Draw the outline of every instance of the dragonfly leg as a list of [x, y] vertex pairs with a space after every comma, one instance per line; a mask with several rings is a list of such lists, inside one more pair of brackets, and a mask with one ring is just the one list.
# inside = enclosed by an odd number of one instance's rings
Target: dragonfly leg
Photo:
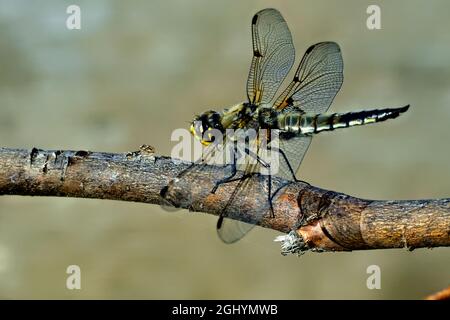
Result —
[[211, 193], [215, 193], [220, 185], [238, 180], [240, 178], [234, 178], [237, 172], [236, 166], [234, 163], [232, 167], [232, 171], [231, 175], [222, 179], [221, 179], [215, 183], [215, 185], [212, 190]]
[[237, 174], [235, 172], [234, 175], [227, 178], [222, 179], [217, 182], [211, 192], [211, 193], [215, 193], [220, 185], [237, 181], [244, 180], [251, 177], [252, 175], [251, 173], [247, 174], [244, 174], [243, 176], [236, 178], [232, 178], [232, 177]]
[[251, 156], [257, 160], [260, 164], [268, 170], [268, 201], [270, 209], [270, 213], [271, 219], [275, 217], [273, 206], [272, 195], [272, 177], [270, 164], [266, 162], [262, 159], [256, 154], [247, 149], [246, 150], [247, 154]]
[[272, 198], [272, 190], [271, 192], [272, 186], [272, 180], [271, 178], [272, 176], [270, 172], [270, 165], [268, 169], [269, 170], [268, 181], [268, 200], [270, 208], [271, 218], [273, 218], [275, 217], [273, 205]]
[[296, 182], [300, 181], [296, 178], [295, 172], [294, 172], [290, 163], [286, 155], [283, 150], [279, 148], [275, 148], [270, 146], [269, 149], [279, 153], [283, 158], [287, 165], [290, 173], [291, 174], [294, 181]]
[[223, 178], [215, 183], [215, 185], [212, 190], [211, 193], [215, 193], [220, 185], [240, 180], [240, 179], [244, 179], [248, 178], [244, 175], [243, 177], [237, 178], [233, 178], [235, 177], [237, 173], [236, 160], [236, 155], [234, 152], [233, 155], [232, 172], [230, 176]]

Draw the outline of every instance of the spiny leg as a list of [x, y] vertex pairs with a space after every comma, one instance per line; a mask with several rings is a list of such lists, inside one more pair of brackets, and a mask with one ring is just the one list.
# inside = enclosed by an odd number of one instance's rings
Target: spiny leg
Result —
[[268, 168], [269, 173], [268, 178], [268, 200], [270, 208], [271, 216], [273, 218], [275, 217], [273, 205], [272, 198], [272, 190], [271, 192], [272, 186], [272, 180], [271, 169], [270, 164]]
[[248, 154], [254, 158], [264, 167], [268, 170], [268, 202], [270, 207], [271, 217], [274, 218], [275, 216], [273, 207], [272, 194], [272, 179], [271, 168], [270, 164], [266, 162], [258, 156], [258, 155], [247, 149], [246, 148], [246, 153]]
[[270, 147], [270, 149], [281, 154], [288, 167], [290, 174], [292, 175], [293, 181], [298, 182], [302, 182], [308, 184], [310, 184], [305, 181], [297, 179], [294, 171], [285, 153], [282, 149], [278, 148]]
[[296, 177], [294, 172], [288, 159], [286, 155], [282, 149], [270, 146], [269, 145], [270, 150], [277, 152], [282, 155], [282, 156], [288, 167], [290, 174], [291, 174], [294, 181], [297, 182], [299, 181]]
[[232, 168], [232, 172], [230, 176], [223, 178], [216, 182], [215, 181], [215, 185], [212, 190], [211, 193], [215, 193], [220, 185], [228, 183], [242, 179], [245, 177], [238, 178], [234, 178], [237, 172], [236, 164], [233, 163]]
[[[211, 193], [215, 193], [220, 185], [233, 182], [247, 179], [251, 177], [253, 175], [250, 173], [246, 174], [245, 174], [242, 176], [237, 178], [227, 179], [228, 180], [223, 179], [216, 183], [216, 185], [211, 192]], [[224, 180], [226, 181], [221, 181]]]
[[212, 193], [214, 194], [217, 190], [220, 185], [227, 183], [233, 182], [245, 178], [245, 176], [244, 176], [240, 178], [234, 178], [237, 172], [236, 159], [236, 154], [235, 150], [237, 149], [234, 149], [233, 153], [232, 172], [230, 176], [223, 178], [216, 182], [211, 192]]
[[[268, 175], [268, 202], [270, 207], [271, 217], [275, 217], [273, 206], [272, 195], [272, 180], [271, 173], [270, 168], [271, 170], [270, 164], [261, 159], [258, 155], [246, 148], [245, 153], [252, 157], [264, 167], [268, 170], [269, 174]], [[244, 180], [249, 178], [253, 175], [252, 171], [251, 173], [245, 173], [242, 177], [236, 178], [233, 177], [237, 174], [236, 160], [236, 156], [234, 152], [233, 155], [232, 173], [231, 175], [216, 182], [214, 187], [211, 192], [215, 193], [220, 185], [237, 181]], [[220, 225], [223, 220], [219, 218], [218, 225]], [[288, 162], [289, 167], [292, 173], [292, 169]], [[295, 179], [295, 175], [294, 176]]]

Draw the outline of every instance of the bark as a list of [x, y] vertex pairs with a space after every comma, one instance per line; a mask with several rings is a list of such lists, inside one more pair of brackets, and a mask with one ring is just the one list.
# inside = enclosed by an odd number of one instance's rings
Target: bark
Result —
[[[321, 189], [304, 182], [292, 182], [273, 177], [273, 190], [277, 191], [273, 200], [275, 216], [271, 217], [267, 199], [267, 176], [255, 175], [250, 178], [243, 193], [237, 194], [227, 211], [232, 219], [248, 222], [289, 234], [282, 238], [282, 253], [302, 253], [307, 250], [318, 251], [342, 251], [393, 248], [414, 248], [450, 246], [450, 199], [381, 201], [360, 199], [337, 192]], [[186, 174], [179, 174], [193, 164], [154, 154], [152, 147], [144, 146], [138, 151], [126, 153], [109, 153], [82, 151], [40, 150], [35, 148], [31, 150], [0, 148], [0, 195], [52, 196], [106, 199], [141, 202], [162, 205], [169, 201], [177, 207], [218, 215], [222, 212], [238, 182], [222, 184], [215, 193], [211, 193], [216, 181], [230, 174], [230, 166], [196, 166]]]
[[448, 287], [438, 292], [433, 294], [426, 297], [426, 300], [450, 300], [450, 287]]

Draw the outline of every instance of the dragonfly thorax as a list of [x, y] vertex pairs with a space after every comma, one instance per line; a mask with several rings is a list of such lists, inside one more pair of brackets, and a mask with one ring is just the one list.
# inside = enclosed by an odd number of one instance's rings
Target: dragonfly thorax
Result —
[[277, 127], [278, 116], [278, 112], [272, 108], [259, 108], [258, 111], [258, 119], [260, 127], [264, 129], [276, 129]]

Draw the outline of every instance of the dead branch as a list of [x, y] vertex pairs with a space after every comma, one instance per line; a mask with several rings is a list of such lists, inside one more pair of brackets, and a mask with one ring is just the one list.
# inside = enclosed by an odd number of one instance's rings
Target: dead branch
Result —
[[430, 295], [426, 297], [426, 300], [450, 300], [450, 287], [448, 287], [436, 293]]
[[[167, 185], [191, 164], [154, 154], [151, 148], [147, 147], [135, 152], [117, 154], [82, 151], [40, 150], [35, 148], [31, 150], [0, 148], [0, 195], [52, 196], [109, 199], [160, 204], [165, 203], [159, 192], [164, 189], [171, 202], [182, 208], [218, 215], [226, 203], [235, 185], [231, 183], [222, 185], [215, 194], [210, 193], [216, 181], [227, 174], [228, 167], [208, 166], [206, 170], [189, 175], [189, 179], [181, 179], [175, 184]], [[360, 199], [336, 192], [321, 189], [302, 182], [288, 182], [274, 177], [274, 190], [278, 189], [274, 202], [275, 217], [270, 217], [269, 211], [259, 223], [260, 226], [288, 233], [283, 239], [283, 253], [301, 253], [308, 250], [317, 251], [342, 251], [393, 248], [414, 248], [450, 246], [450, 199], [382, 201]], [[251, 184], [248, 194], [238, 196], [229, 209], [234, 213], [231, 218], [246, 222], [255, 221], [255, 212], [267, 201], [265, 192], [254, 192], [266, 186], [266, 176], [256, 175], [251, 178]]]

